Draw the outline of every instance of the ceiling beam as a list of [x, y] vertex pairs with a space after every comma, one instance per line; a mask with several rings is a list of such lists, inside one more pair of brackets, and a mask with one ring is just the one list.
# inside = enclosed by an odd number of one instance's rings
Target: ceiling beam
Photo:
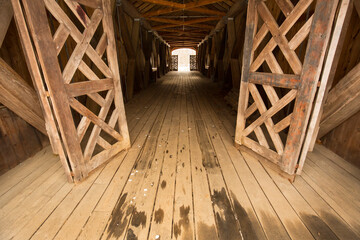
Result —
[[159, 17], [150, 17], [152, 18], [147, 18], [148, 20], [153, 21], [164, 23], [169, 23], [177, 25], [190, 25], [198, 23], [206, 22], [211, 21], [215, 21], [220, 19], [220, 17], [208, 17], [196, 19], [186, 21], [182, 21], [170, 19], [161, 18]]
[[[167, 25], [162, 25], [154, 26], [153, 28], [154, 30], [158, 30], [162, 29], [171, 28], [179, 26], [178, 24], [165, 24]], [[207, 29], [209, 30], [214, 28], [214, 26], [202, 24], [191, 24], [193, 25], [188, 25], [186, 26], [197, 28]]]
[[175, 12], [183, 10], [189, 10], [192, 8], [196, 8], [207, 5], [220, 2], [224, 1], [222, 0], [200, 0], [196, 2], [192, 2], [184, 4], [177, 3], [163, 0], [142, 0], [142, 1], [164, 6], [166, 6], [169, 8], [161, 9], [143, 14], [144, 17], [156, 16], [164, 14], [169, 13]]
[[161, 32], [165, 32], [178, 33], [187, 33], [191, 35], [191, 33], [201, 33], [206, 34], [210, 31], [206, 30], [198, 29], [184, 29], [186, 30], [180, 29], [160, 29], [157, 31]]
[[236, 2], [235, 2], [224, 17], [219, 21], [215, 27], [204, 39], [199, 45], [203, 43], [205, 41], [211, 36], [214, 35], [214, 34], [225, 26], [229, 18], [233, 17], [237, 15], [241, 12], [246, 11], [247, 2], [249, 1], [245, 0], [240, 0]]
[[160, 39], [160, 41], [165, 42], [163, 43], [167, 44], [162, 38], [156, 31], [152, 31], [154, 30], [151, 26], [146, 20], [147, 19], [142, 19], [142, 17], [141, 15], [135, 7], [127, 0], [116, 0], [116, 5], [117, 7], [121, 7], [124, 12], [125, 12], [134, 19], [137, 18], [142, 20], [142, 26], [146, 29], [153, 32], [156, 37]]

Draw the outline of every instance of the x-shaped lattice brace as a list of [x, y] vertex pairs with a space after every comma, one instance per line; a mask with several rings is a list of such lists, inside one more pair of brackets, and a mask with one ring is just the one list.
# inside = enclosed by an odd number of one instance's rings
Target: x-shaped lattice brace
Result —
[[[86, 29], [82, 35], [69, 18], [53, 0], [46, 0], [47, 7], [51, 13], [55, 13], [54, 17], [61, 23], [54, 36], [54, 41], [56, 45], [58, 55], [70, 34], [78, 43], [66, 65], [63, 71], [63, 77], [66, 84], [70, 83], [75, 73], [77, 68], [90, 80], [97, 81], [101, 80], [97, 76], [87, 65], [82, 59], [86, 53], [94, 62], [97, 66], [101, 66], [102, 72], [105, 76], [110, 77], [110, 70], [101, 58], [105, 50], [107, 38], [104, 32], [93, 54], [94, 50], [90, 44], [95, 32], [103, 17], [103, 12], [97, 8], [89, 19], [78, 3], [65, 0], [66, 3]], [[97, 143], [106, 150], [112, 146], [100, 136], [101, 129], [106, 132], [120, 142], [123, 138], [114, 129], [119, 112], [116, 109], [112, 114], [108, 125], [104, 121], [110, 109], [111, 104], [114, 99], [114, 94], [113, 90], [109, 90], [105, 99], [96, 92], [87, 93], [88, 96], [101, 106], [99, 115], [97, 116], [90, 111], [73, 97], [70, 98], [70, 105], [83, 116], [77, 128], [77, 132], [79, 137], [79, 141], [81, 142], [91, 122], [95, 124], [90, 136], [84, 152], [84, 162], [89, 161]]]

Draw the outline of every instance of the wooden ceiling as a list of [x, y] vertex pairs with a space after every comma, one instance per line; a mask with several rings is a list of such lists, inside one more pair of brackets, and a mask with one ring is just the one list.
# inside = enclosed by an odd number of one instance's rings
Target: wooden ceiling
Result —
[[205, 38], [216, 25], [221, 18], [224, 17], [236, 0], [129, 0], [138, 11], [150, 24], [153, 29], [157, 31], [162, 38], [173, 48], [187, 47], [191, 47], [195, 48], [201, 40]]

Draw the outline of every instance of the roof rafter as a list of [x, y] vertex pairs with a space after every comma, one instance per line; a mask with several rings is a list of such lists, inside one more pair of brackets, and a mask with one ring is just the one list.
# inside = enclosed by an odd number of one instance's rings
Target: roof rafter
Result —
[[205, 22], [218, 20], [221, 18], [219, 17], [208, 17], [197, 19], [190, 20], [186, 21], [182, 21], [170, 19], [166, 19], [158, 17], [150, 17], [152, 18], [147, 18], [148, 20], [153, 21], [164, 23], [168, 23], [178, 25], [190, 25]]
[[[161, 25], [155, 26], [153, 28], [154, 30], [158, 30], [163, 29], [176, 27], [180, 25], [181, 24], [169, 24], [165, 25]], [[190, 24], [192, 25], [187, 25], [187, 26], [196, 28], [200, 28], [209, 29], [209, 30], [214, 28], [214, 26], [202, 24]], [[182, 23], [181, 25], [183, 25]]]
[[196, 2], [192, 2], [184, 4], [162, 0], [142, 0], [142, 1], [151, 3], [155, 4], [169, 7], [170, 8], [161, 9], [143, 14], [144, 17], [147, 17], [156, 16], [168, 13], [177, 12], [177, 11], [195, 9], [195, 11], [199, 10], [196, 8], [203, 6], [220, 2], [224, 1], [222, 0], [200, 0]]

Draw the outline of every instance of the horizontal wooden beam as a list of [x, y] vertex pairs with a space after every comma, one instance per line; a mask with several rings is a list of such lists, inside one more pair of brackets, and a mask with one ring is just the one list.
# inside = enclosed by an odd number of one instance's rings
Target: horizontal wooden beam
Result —
[[196, 12], [204, 14], [206, 14], [220, 16], [225, 16], [226, 14], [226, 12], [217, 11], [215, 10], [211, 10], [207, 8], [201, 7], [194, 7], [196, 8], [191, 8], [187, 9], [187, 11]]
[[93, 93], [95, 93], [108, 90], [114, 88], [113, 79], [101, 79], [103, 80], [98, 80], [79, 82], [70, 84], [66, 84], [65, 87], [67, 94], [71, 97], [75, 97]]
[[[169, 28], [173, 28], [179, 26], [179, 24], [165, 24], [167, 25], [162, 25], [154, 26], [153, 29], [158, 30]], [[187, 25], [187, 26], [195, 28], [206, 29], [208, 29], [209, 30], [214, 28], [214, 26], [202, 24], [194, 24], [190, 25]]]
[[45, 124], [41, 107], [39, 102], [38, 97], [34, 89], [32, 88], [9, 66], [7, 64], [4, 60], [0, 58], [0, 102], [24, 120], [31, 125], [37, 129], [45, 135], [47, 135]]
[[201, 44], [209, 38], [209, 37], [214, 35], [214, 34], [225, 26], [229, 18], [233, 17], [239, 14], [240, 12], [245, 11], [246, 11], [246, 7], [248, 2], [247, 0], [238, 0], [232, 5], [230, 9], [224, 17], [220, 20], [218, 22], [214, 29], [210, 32], [208, 36], [206, 36], [202, 42], [199, 44]]
[[183, 10], [185, 10], [191, 8], [200, 7], [202, 6], [220, 2], [222, 2], [225, 0], [201, 0], [193, 2], [185, 3], [183, 3], [183, 4], [171, 1], [163, 0], [143, 0], [141, 1], [151, 3], [153, 4], [165, 6], [173, 8], [177, 8]]
[[164, 23], [169, 23], [182, 26], [190, 25], [199, 23], [211, 21], [215, 21], [220, 19], [220, 17], [208, 17], [193, 19], [194, 20], [183, 21], [170, 19], [158, 17], [150, 17], [152, 18], [147, 18], [148, 20], [153, 21]]
[[[188, 10], [191, 11], [195, 9], [195, 12], [199, 7], [215, 3], [222, 2], [221, 0], [205, 0], [201, 1], [201, 0], [200, 1], [188, 3], [186, 4], [182, 4], [174, 6], [164, 5], [162, 6], [166, 6], [169, 8], [161, 9], [157, 10], [148, 12], [142, 15], [145, 17], [158, 16], [160, 16], [159, 15], [171, 13], [184, 10]], [[163, 5], [158, 2], [159, 1], [153, 0], [143, 0], [148, 2], [151, 1], [155, 4]], [[164, 1], [167, 2], [169, 1]]]
[[298, 75], [282, 74], [268, 73], [264, 73], [256, 72], [254, 73], [250, 73], [249, 78], [249, 82], [257, 84], [268, 85], [272, 85], [270, 86], [285, 88], [296, 89], [299, 87], [300, 81], [300, 76]]
[[131, 3], [126, 0], [117, 1], [117, 6], [121, 7], [123, 11], [133, 18], [134, 18], [142, 19], [142, 24], [142, 26], [146, 29], [150, 31], [153, 31], [153, 34], [163, 42], [165, 42], [166, 43], [159, 34], [155, 31], [154, 32], [152, 26], [144, 19], [141, 18], [144, 18], [143, 17]]
[[101, 8], [102, 6], [102, 1], [100, 0], [76, 0], [76, 2], [77, 2], [88, 7], [98, 9], [96, 8]]
[[327, 99], [324, 105], [322, 117], [320, 123], [320, 127], [318, 137], [321, 138], [333, 129], [349, 118], [360, 110], [360, 62], [344, 77], [340, 80], [338, 84], [328, 93]]

